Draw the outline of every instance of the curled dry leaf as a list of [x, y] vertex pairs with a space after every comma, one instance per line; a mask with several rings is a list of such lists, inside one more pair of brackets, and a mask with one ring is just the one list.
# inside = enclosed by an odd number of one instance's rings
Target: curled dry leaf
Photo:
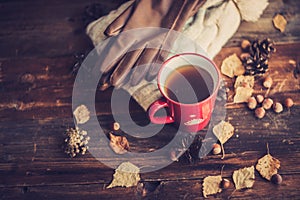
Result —
[[112, 188], [118, 186], [125, 187], [129, 187], [136, 186], [140, 180], [140, 174], [139, 176], [140, 169], [136, 166], [133, 164], [129, 162], [122, 162], [115, 171], [112, 182], [110, 184], [107, 188]]
[[258, 160], [258, 162], [256, 166], [256, 169], [261, 175], [263, 177], [270, 181], [272, 176], [275, 174], [277, 174], [277, 171], [280, 167], [280, 161], [277, 159], [273, 157], [269, 154], [266, 155]]
[[87, 122], [90, 118], [90, 113], [88, 109], [85, 105], [81, 105], [79, 106], [75, 109], [73, 113], [76, 120], [77, 124], [83, 124]]
[[129, 149], [129, 143], [126, 137], [124, 136], [116, 136], [111, 133], [110, 134], [110, 146], [114, 152], [118, 154], [122, 154], [126, 153]]
[[251, 188], [254, 184], [255, 180], [254, 182], [255, 177], [254, 172], [254, 166], [250, 166], [252, 167], [247, 167], [237, 170], [236, 169], [233, 173], [233, 179], [235, 186], [235, 187], [237, 190], [245, 188]]
[[235, 82], [234, 87], [235, 89], [239, 87], [244, 87], [253, 88], [254, 84], [254, 76], [245, 76], [241, 75], [239, 76], [238, 76]]
[[246, 87], [240, 87], [236, 88], [235, 94], [233, 102], [236, 103], [241, 103], [248, 102], [248, 99], [252, 96], [253, 90], [252, 88]]
[[239, 58], [236, 54], [233, 54], [223, 60], [221, 67], [221, 72], [225, 75], [231, 78], [233, 78], [235, 76], [243, 75], [245, 73], [245, 69], [242, 64], [241, 60]]
[[273, 18], [273, 23], [276, 29], [277, 28], [279, 30], [281, 31], [279, 32], [284, 32], [287, 24], [287, 19], [286, 21], [285, 17], [280, 14], [276, 14]]
[[208, 176], [204, 178], [203, 183], [203, 195], [206, 199], [207, 195], [217, 194], [215, 193], [219, 193], [223, 190], [220, 188], [220, 184], [222, 180], [221, 174], [217, 176]]
[[223, 145], [225, 143], [233, 136], [234, 132], [234, 127], [228, 122], [226, 122], [222, 120], [222, 121], [213, 127], [213, 132], [214, 134], [218, 139], [220, 141], [223, 154], [222, 159], [225, 157], [225, 153]]

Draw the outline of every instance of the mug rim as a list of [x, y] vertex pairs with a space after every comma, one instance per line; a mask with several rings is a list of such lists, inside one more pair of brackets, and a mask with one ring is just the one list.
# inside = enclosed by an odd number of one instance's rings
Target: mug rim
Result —
[[[206, 56], [196, 53], [191, 52], [187, 52], [185, 53], [175, 54], [162, 63], [162, 65], [159, 70], [157, 78], [157, 82], [158, 88], [163, 96], [165, 98], [174, 104], [188, 106], [193, 106], [205, 103], [207, 102], [215, 96], [218, 91], [219, 87], [220, 87], [221, 77], [220, 71], [216, 65], [213, 60], [210, 59]], [[174, 101], [174, 100], [170, 98], [164, 93], [159, 80], [161, 76], [163, 68], [173, 59], [180, 56], [184, 56], [185, 55], [192, 55], [200, 57], [212, 64], [215, 69], [217, 73], [217, 81], [216, 86], [211, 94], [205, 99], [195, 103], [190, 103], [190, 104], [178, 102], [179, 101]]]

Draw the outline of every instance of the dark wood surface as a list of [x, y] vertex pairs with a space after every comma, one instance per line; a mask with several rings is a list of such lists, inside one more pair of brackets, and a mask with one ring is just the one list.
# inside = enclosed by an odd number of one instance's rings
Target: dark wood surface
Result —
[[[104, 165], [88, 153], [84, 156], [70, 158], [62, 151], [63, 135], [66, 128], [74, 126], [72, 115], [72, 91], [75, 78], [70, 72], [75, 61], [74, 54], [81, 52], [88, 52], [93, 46], [83, 30], [88, 19], [82, 17], [86, 6], [97, 3], [93, 0], [28, 1], [12, 0], [10, 1], [0, 1], [0, 158], [0, 199], [165, 199], [203, 199], [202, 190], [202, 179], [209, 175], [219, 175], [224, 164], [223, 176], [231, 180], [232, 172], [240, 168], [257, 164], [258, 159], [266, 153], [266, 144], [268, 143], [272, 155], [281, 161], [281, 167], [279, 171], [283, 178], [283, 182], [279, 187], [263, 179], [256, 171], [254, 188], [235, 192], [233, 185], [226, 191], [208, 198], [219, 199], [227, 198], [236, 199], [299, 199], [300, 171], [300, 119], [299, 80], [294, 77], [293, 72], [294, 68], [287, 62], [291, 59], [300, 60], [300, 2], [290, 0], [275, 0], [271, 2], [259, 21], [255, 23], [243, 22], [238, 31], [230, 40], [214, 60], [219, 67], [223, 59], [233, 53], [240, 53], [239, 43], [243, 39], [264, 38], [268, 37], [275, 41], [277, 50], [270, 59], [270, 74], [275, 81], [269, 95], [276, 100], [282, 100], [290, 96], [297, 104], [287, 112], [286, 108], [282, 114], [269, 113], [262, 121], [255, 118], [252, 111], [248, 110], [244, 104], [227, 104], [227, 118], [236, 129], [235, 136], [225, 144], [226, 156], [224, 160], [210, 154], [203, 159], [191, 159], [185, 154], [176, 162], [158, 171], [141, 174], [141, 182], [147, 184], [160, 183], [156, 189], [143, 198], [138, 187], [105, 189], [111, 181], [114, 170]], [[100, 122], [107, 131], [113, 120], [109, 106], [112, 89], [105, 92], [97, 92], [96, 99], [97, 114]], [[149, 142], [147, 139], [139, 140], [128, 138], [134, 151], [143, 151], [163, 146], [170, 137], [167, 130]], [[272, 26], [272, 17], [277, 13], [284, 13], [288, 20], [287, 30], [283, 34]], [[130, 108], [133, 117], [139, 123], [147, 123], [146, 113], [133, 101]], [[99, 1], [102, 15], [115, 8], [124, 1]], [[232, 80], [224, 77], [226, 86], [232, 90]], [[256, 86], [255, 94], [267, 92]], [[32, 79], [24, 79], [24, 74], [31, 74]], [[203, 138], [202, 131], [198, 138]]]

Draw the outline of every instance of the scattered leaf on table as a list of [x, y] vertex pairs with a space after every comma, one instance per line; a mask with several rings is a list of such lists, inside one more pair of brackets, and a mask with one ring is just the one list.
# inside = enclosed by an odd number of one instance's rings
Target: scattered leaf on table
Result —
[[280, 167], [280, 161], [277, 159], [273, 157], [269, 154], [266, 155], [258, 160], [258, 162], [256, 166], [256, 169], [261, 175], [263, 177], [270, 181], [272, 176], [272, 175], [277, 174], [277, 171]]
[[136, 186], [140, 180], [140, 174], [139, 176], [140, 169], [136, 166], [133, 164], [129, 162], [122, 162], [115, 171], [112, 182], [110, 184], [107, 188], [112, 188], [118, 186], [125, 187], [129, 187]]
[[118, 154], [122, 154], [126, 153], [129, 149], [129, 143], [126, 137], [124, 136], [116, 136], [111, 133], [110, 134], [110, 146], [114, 152]]
[[237, 77], [236, 82], [235, 80], [234, 88], [243, 87], [253, 88], [254, 84], [254, 76], [245, 76], [241, 75]]
[[254, 172], [254, 166], [250, 166], [252, 167], [247, 167], [237, 170], [236, 169], [233, 173], [233, 180], [235, 184], [235, 187], [237, 190], [245, 188], [251, 188], [254, 184], [255, 180], [254, 182], [255, 177]]
[[213, 127], [213, 132], [216, 137], [217, 137], [221, 144], [222, 152], [223, 153], [222, 160], [225, 156], [225, 151], [223, 145], [225, 143], [233, 136], [234, 132], [234, 127], [228, 122], [226, 122], [222, 120], [222, 121]]
[[236, 103], [240, 103], [247, 102], [250, 97], [252, 96], [253, 90], [252, 88], [246, 87], [237, 87], [235, 91], [235, 94], [233, 102]]
[[223, 144], [229, 140], [227, 139], [229, 139], [233, 136], [234, 132], [234, 127], [228, 122], [226, 122], [222, 120], [222, 121], [213, 127], [213, 132], [214, 134], [218, 139], [221, 143], [222, 144]]
[[275, 27], [276, 28], [282, 32], [284, 32], [287, 24], [287, 20], [284, 18], [285, 17], [279, 14], [278, 14], [274, 16], [273, 19], [273, 23]]
[[209, 195], [219, 193], [223, 190], [220, 188], [220, 184], [222, 180], [221, 174], [217, 176], [208, 176], [204, 178], [203, 183], [203, 195], [206, 199], [207, 195]]
[[85, 105], [81, 105], [79, 106], [75, 109], [73, 113], [76, 120], [77, 124], [83, 124], [87, 122], [90, 118], [90, 113], [88, 109]]
[[235, 76], [243, 75], [245, 73], [245, 69], [243, 65], [242, 64], [241, 60], [239, 58], [236, 54], [232, 54], [223, 60], [221, 67], [221, 72], [225, 75], [231, 78], [233, 78]]

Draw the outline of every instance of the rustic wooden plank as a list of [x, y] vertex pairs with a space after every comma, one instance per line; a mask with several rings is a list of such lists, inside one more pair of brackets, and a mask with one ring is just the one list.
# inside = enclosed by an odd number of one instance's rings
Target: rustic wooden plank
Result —
[[[20, 1], [2, 1], [0, 4], [0, 28], [0, 50], [1, 48], [0, 57], [26, 57], [71, 55], [77, 52], [84, 51], [92, 47], [90, 39], [85, 35], [83, 14], [86, 7], [96, 2], [91, 0], [89, 1], [72, 1], [72, 3], [65, 1], [53, 1], [49, 2], [29, 1], [24, 2]], [[102, 15], [106, 14], [111, 10], [116, 8], [124, 1], [121, 0], [117, 1], [99, 1], [97, 2], [101, 7], [103, 13]]]
[[[72, 159], [63, 153], [62, 146], [64, 137], [63, 133], [67, 127], [73, 126], [71, 103], [74, 78], [70, 73], [70, 67], [74, 62], [73, 53], [89, 50], [92, 46], [83, 29], [84, 23], [80, 17], [85, 6], [95, 2], [75, 0], [71, 2], [57, 0], [46, 2], [13, 0], [0, 2], [0, 127], [0, 199], [84, 199], [118, 199], [122, 198], [135, 199], [143, 198], [136, 187], [124, 188], [104, 189], [112, 179], [113, 170], [95, 159], [90, 153]], [[279, 173], [283, 175], [284, 183], [280, 186], [276, 186], [264, 180], [256, 173], [257, 179], [253, 189], [233, 192], [233, 186], [226, 192], [211, 197], [219, 200], [230, 197], [233, 199], [296, 199], [300, 196], [298, 191], [300, 166], [299, 158], [300, 154], [299, 140], [300, 120], [299, 80], [292, 76], [293, 68], [288, 63], [289, 59], [299, 60], [299, 50], [299, 8], [300, 4], [296, 1], [284, 0], [276, 0], [271, 2], [260, 20], [255, 23], [242, 22], [239, 30], [214, 59], [219, 67], [224, 58], [233, 53], [241, 54], [238, 44], [244, 38], [248, 39], [269, 37], [276, 42], [277, 51], [270, 59], [270, 74], [275, 81], [269, 96], [280, 101], [287, 97], [292, 97], [296, 104], [289, 112], [286, 108], [283, 113], [278, 115], [270, 111], [265, 119], [259, 120], [254, 117], [253, 112], [247, 109], [244, 104], [227, 106], [227, 118], [236, 128], [236, 135], [225, 144], [226, 156], [224, 160], [210, 154], [200, 161], [195, 154], [192, 164], [184, 154], [179, 161], [155, 172], [141, 174], [142, 182], [162, 181], [155, 192], [144, 199], [202, 199], [201, 186], [204, 176], [219, 174], [224, 164], [223, 176], [230, 178], [233, 171], [239, 168], [256, 164], [257, 160], [266, 153], [266, 146], [268, 142], [271, 154], [281, 161]], [[139, 139], [128, 136], [132, 151], [142, 152], [163, 147], [172, 137], [175, 128], [167, 125], [161, 133], [150, 139]], [[112, 90], [96, 93], [96, 107], [99, 121], [107, 133], [113, 120], [110, 108], [110, 97]], [[288, 24], [285, 34], [275, 30], [270, 20], [276, 12], [281, 12], [288, 17]], [[131, 115], [138, 124], [147, 124], [149, 121], [146, 114], [135, 102], [131, 102]], [[99, 1], [104, 8], [103, 13], [115, 8], [124, 1]], [[136, 161], [151, 164], [167, 159], [169, 155], [145, 158]], [[34, 81], [20, 81], [25, 73], [30, 74], [34, 77]], [[224, 77], [226, 85], [232, 90], [233, 80]], [[258, 83], [255, 88], [257, 93], [265, 94], [266, 90], [261, 88]], [[204, 138], [205, 130], [200, 132], [200, 139]], [[106, 159], [106, 162], [115, 163], [114, 159]], [[123, 126], [130, 126], [126, 121]]]
[[[93, 3], [93, 0], [87, 1], [73, 1], [70, 3], [66, 1], [51, 1], [47, 2], [29, 1], [24, 2], [20, 1], [7, 1], [1, 2], [0, 11], [1, 11], [0, 20], [0, 49], [4, 49], [0, 53], [0, 57], [29, 57], [54, 56], [71, 55], [77, 52], [83, 52], [92, 48], [91, 42], [84, 32], [84, 24], [81, 16], [84, 11], [85, 7]], [[273, 0], [270, 4], [261, 18], [256, 23], [243, 22], [240, 27], [238, 32], [233, 36], [227, 44], [227, 46], [234, 46], [244, 38], [254, 38], [266, 36], [278, 42], [286, 42], [300, 41], [299, 11], [299, 4], [294, 1]], [[272, 26], [272, 18], [278, 11], [286, 14], [289, 22], [285, 33], [281, 33]], [[113, 9], [117, 8], [124, 0], [116, 1], [97, 1], [101, 6], [104, 15]]]
[[[35, 59], [1, 59], [1, 66], [0, 95], [0, 108], [2, 116], [8, 116], [8, 113], [14, 112], [18, 112], [17, 118], [26, 117], [28, 113], [31, 119], [35, 113], [35, 118], [52, 117], [46, 112], [36, 112], [35, 107], [41, 111], [40, 109], [47, 109], [47, 107], [62, 109], [64, 112], [59, 112], [63, 117], [66, 112], [70, 116], [71, 112], [67, 110], [71, 103], [73, 83], [75, 79], [70, 73], [70, 67], [75, 63], [75, 58], [70, 56], [54, 59], [45, 58]], [[300, 43], [285, 45], [276, 45], [277, 51], [270, 59], [270, 75], [274, 78], [274, 83], [269, 95], [277, 100], [283, 101], [284, 98], [289, 97], [293, 98], [296, 104], [300, 103], [297, 97], [299, 92], [299, 80], [293, 77], [294, 67], [288, 63], [290, 59], [296, 60], [300, 57], [299, 52]], [[97, 91], [96, 100], [99, 104], [98, 111], [103, 114], [109, 114], [110, 110], [108, 106], [112, 90], [104, 92]], [[219, 67], [223, 59], [233, 53], [240, 55], [241, 51], [239, 47], [234, 48], [223, 48], [222, 53], [218, 54], [214, 60]], [[22, 81], [23, 74], [30, 74], [34, 78], [34, 82], [26, 82]], [[227, 86], [233, 91], [233, 80], [229, 79], [224, 76], [224, 80]], [[266, 94], [266, 90], [259, 85], [261, 84], [256, 84], [256, 93]], [[132, 110], [139, 109], [135, 103], [132, 103], [133, 107]], [[241, 107], [241, 105], [232, 105], [232, 107]], [[25, 65], [26, 70], [22, 69]]]
[[[1, 167], [3, 173], [7, 175], [7, 179], [1, 184], [16, 185], [23, 183], [30, 184], [37, 184], [42, 180], [47, 179], [49, 185], [51, 182], [72, 183], [74, 176], [86, 176], [85, 181], [94, 181], [100, 179], [109, 182], [111, 178], [112, 170], [104, 166], [95, 159], [89, 154], [72, 159], [67, 157], [62, 151], [61, 146], [63, 139], [62, 134], [68, 124], [72, 124], [71, 119], [66, 119], [66, 124], [59, 123], [64, 119], [58, 119], [40, 124], [39, 122], [29, 120], [20, 124], [15, 124], [13, 129], [7, 122], [1, 124], [6, 133], [1, 135], [1, 141], [3, 141], [1, 148], [1, 155], [5, 155]], [[281, 173], [286, 174], [296, 173], [300, 171], [298, 158], [300, 153], [298, 144], [299, 140], [299, 134], [293, 132], [299, 130], [299, 121], [292, 121], [291, 118], [296, 118], [300, 109], [295, 107], [289, 115], [284, 115], [278, 122], [287, 126], [273, 126], [273, 122], [266, 118], [262, 120], [256, 120], [246, 108], [235, 109], [228, 112], [228, 116], [232, 116], [231, 122], [238, 130], [236, 133], [237, 137], [232, 138], [225, 146], [227, 155], [225, 160], [220, 160], [220, 156], [214, 156], [210, 155], [203, 160], [196, 160], [194, 164], [189, 163], [185, 155], [181, 158], [179, 163], [175, 163], [162, 170], [144, 175], [146, 178], [164, 180], [173, 180], [181, 177], [186, 179], [205, 176], [208, 173], [214, 173], [224, 164], [228, 170], [223, 173], [226, 174], [231, 170], [248, 165], [252, 165], [256, 163], [258, 158], [262, 156], [266, 153], [266, 144], [269, 143], [270, 150], [273, 155], [282, 161]], [[140, 140], [128, 137], [130, 143], [132, 147], [133, 151], [146, 151], [156, 145], [160, 147], [163, 141], [170, 139], [170, 131], [166, 130], [163, 133], [153, 139], [144, 139]], [[136, 159], [143, 163], [160, 162], [161, 159], [168, 159], [168, 154], [160, 158], [154, 157], [148, 160]], [[270, 123], [270, 128], [264, 129], [265, 123]], [[34, 176], [27, 176], [26, 173], [32, 173]], [[249, 123], [240, 123], [241, 120]], [[203, 169], [203, 171], [197, 171], [197, 169]], [[180, 172], [176, 171], [180, 168]], [[85, 171], [89, 172], [87, 175]]]
[[[35, 198], [52, 199], [81, 199], [83, 196], [88, 199], [119, 199], [121, 198], [132, 199], [203, 199], [202, 188], [202, 183], [203, 179], [195, 179], [193, 180], [187, 180], [161, 181], [157, 188], [152, 192], [148, 192], [146, 196], [142, 196], [140, 187], [123, 188], [119, 187], [108, 189], [104, 189], [107, 185], [100, 182], [96, 182], [87, 184], [71, 184], [59, 185], [24, 186], [0, 188], [2, 199], [31, 199]], [[282, 185], [277, 186], [263, 179], [256, 173], [255, 183], [252, 189], [234, 191], [234, 186], [232, 182], [231, 187], [218, 194], [209, 196], [209, 199], [228, 199], [226, 198], [235, 199], [270, 199], [270, 191], [275, 199], [297, 199], [299, 196], [294, 184], [299, 184], [299, 174], [289, 175], [284, 175], [283, 177], [284, 181]], [[151, 183], [151, 181], [143, 181], [143, 183]], [[231, 177], [225, 177], [231, 180], [232, 181]]]

